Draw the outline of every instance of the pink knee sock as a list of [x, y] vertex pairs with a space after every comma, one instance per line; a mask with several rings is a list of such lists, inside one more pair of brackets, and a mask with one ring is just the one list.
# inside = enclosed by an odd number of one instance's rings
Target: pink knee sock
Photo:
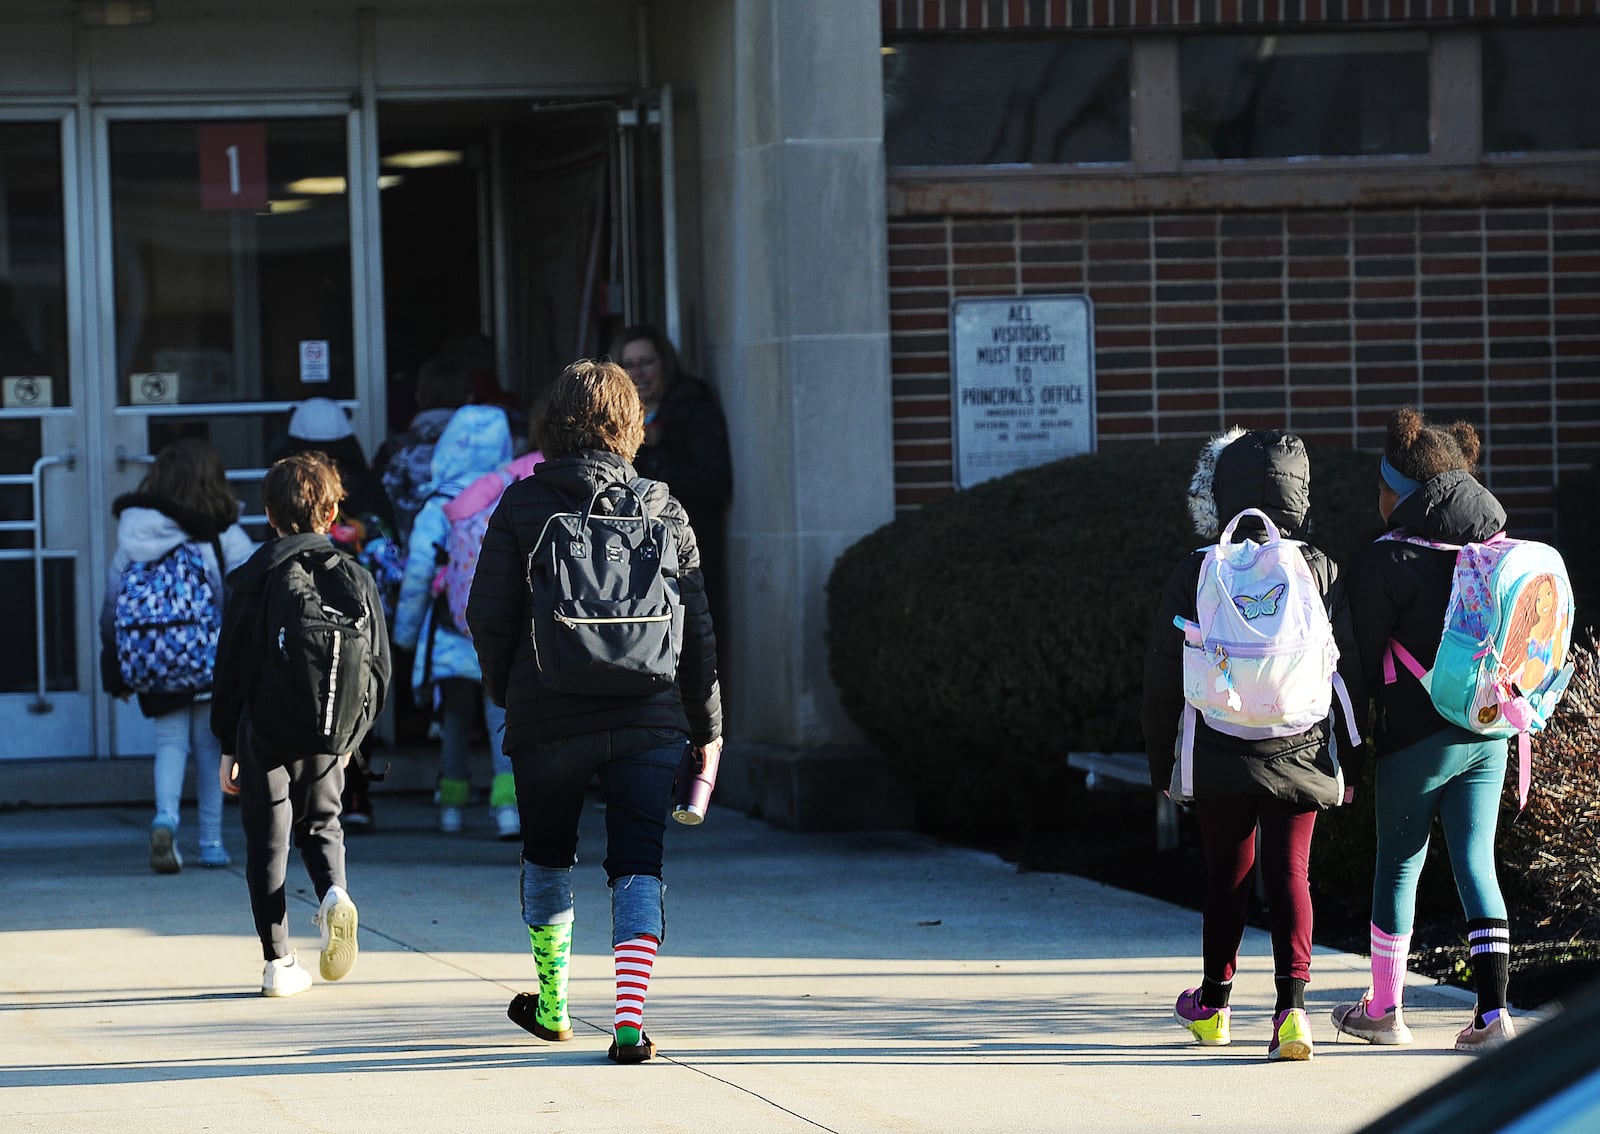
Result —
[[1368, 1017], [1376, 1019], [1401, 1005], [1403, 984], [1406, 971], [1411, 934], [1397, 935], [1387, 933], [1373, 922], [1370, 926], [1371, 958], [1371, 995], [1367, 1007]]

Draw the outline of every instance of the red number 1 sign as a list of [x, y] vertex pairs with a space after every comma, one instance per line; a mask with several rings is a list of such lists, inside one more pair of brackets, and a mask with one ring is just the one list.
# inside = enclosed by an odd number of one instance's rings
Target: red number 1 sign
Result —
[[209, 210], [243, 209], [260, 210], [268, 206], [264, 124], [233, 122], [200, 125], [198, 138], [201, 208]]

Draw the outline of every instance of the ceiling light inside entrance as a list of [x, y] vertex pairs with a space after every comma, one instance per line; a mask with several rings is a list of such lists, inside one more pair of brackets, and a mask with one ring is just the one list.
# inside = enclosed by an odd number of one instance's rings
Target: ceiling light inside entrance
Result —
[[[347, 190], [347, 182], [344, 177], [334, 176], [300, 178], [288, 183], [286, 187], [290, 192], [308, 196], [331, 195], [344, 194]], [[379, 190], [395, 187], [405, 180], [399, 175], [380, 175], [377, 180]]]
[[383, 166], [410, 169], [421, 169], [461, 164], [463, 160], [463, 151], [457, 150], [436, 149], [407, 151], [388, 155], [381, 159]]

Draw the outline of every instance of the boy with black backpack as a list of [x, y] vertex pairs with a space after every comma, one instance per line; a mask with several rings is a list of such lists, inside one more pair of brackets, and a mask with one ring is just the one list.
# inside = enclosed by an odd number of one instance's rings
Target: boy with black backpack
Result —
[[285, 882], [290, 841], [299, 849], [321, 904], [313, 920], [321, 930], [320, 972], [324, 980], [339, 980], [349, 972], [357, 957], [357, 909], [347, 893], [340, 799], [346, 766], [384, 704], [391, 672], [388, 636], [378, 589], [371, 575], [327, 538], [344, 492], [336, 468], [318, 453], [289, 455], [271, 466], [263, 483], [263, 504], [276, 536], [227, 578], [231, 591], [218, 648], [211, 728], [223, 745], [220, 775], [224, 792], [239, 795], [247, 849], [246, 874], [254, 918], [264, 955], [263, 996], [290, 996], [307, 990], [313, 981], [290, 948]]

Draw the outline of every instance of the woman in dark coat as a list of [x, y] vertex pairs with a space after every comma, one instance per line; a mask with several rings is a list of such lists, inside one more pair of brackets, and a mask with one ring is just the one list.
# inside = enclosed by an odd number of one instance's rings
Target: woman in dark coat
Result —
[[720, 629], [726, 628], [726, 520], [733, 489], [727, 425], [713, 390], [705, 381], [681, 372], [676, 351], [668, 338], [654, 327], [642, 324], [625, 328], [613, 342], [610, 358], [630, 374], [645, 407], [645, 438], [633, 464], [641, 477], [665, 481], [674, 497], [683, 504], [699, 540], [702, 568], [714, 624]]

